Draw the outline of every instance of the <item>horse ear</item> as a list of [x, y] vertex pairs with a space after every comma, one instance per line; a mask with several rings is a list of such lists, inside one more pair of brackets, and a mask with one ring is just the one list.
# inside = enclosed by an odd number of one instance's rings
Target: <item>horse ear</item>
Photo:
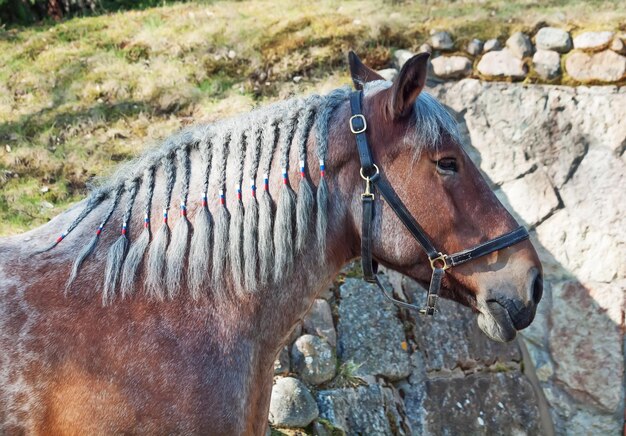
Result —
[[363, 64], [359, 58], [354, 51], [349, 51], [349, 63], [351, 75], [354, 85], [357, 90], [362, 90], [365, 83], [377, 80], [386, 80], [375, 71]]
[[395, 119], [401, 118], [409, 114], [415, 102], [425, 85], [426, 81], [428, 67], [429, 53], [421, 53], [409, 59], [402, 68], [390, 91], [390, 97], [391, 99], [389, 107], [392, 117]]

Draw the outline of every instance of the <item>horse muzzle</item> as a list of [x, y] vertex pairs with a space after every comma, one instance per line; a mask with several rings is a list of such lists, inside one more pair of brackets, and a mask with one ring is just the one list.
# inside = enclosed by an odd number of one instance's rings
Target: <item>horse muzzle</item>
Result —
[[508, 292], [498, 289], [489, 290], [485, 298], [478, 302], [479, 317], [478, 322], [480, 328], [491, 339], [502, 342], [512, 341], [516, 336], [516, 332], [529, 326], [534, 319], [537, 307], [543, 295], [543, 280], [540, 272], [533, 268], [530, 273], [528, 282], [522, 296], [517, 296], [512, 292]]

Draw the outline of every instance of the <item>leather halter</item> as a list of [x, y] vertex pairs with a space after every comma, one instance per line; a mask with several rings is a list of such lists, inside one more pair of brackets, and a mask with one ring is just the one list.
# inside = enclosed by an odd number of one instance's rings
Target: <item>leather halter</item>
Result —
[[[374, 283], [381, 289], [385, 297], [397, 305], [417, 311], [422, 314], [434, 315], [442, 280], [447, 269], [516, 244], [527, 239], [530, 235], [522, 225], [512, 231], [480, 244], [472, 248], [449, 255], [437, 250], [424, 231], [386, 180], [382, 178], [378, 166], [374, 163], [366, 135], [367, 123], [361, 109], [362, 91], [355, 91], [350, 94], [351, 117], [349, 121], [350, 129], [355, 136], [358, 151], [361, 164], [360, 175], [365, 181], [365, 190], [361, 197], [363, 214], [362, 227], [361, 255], [364, 278], [367, 282]], [[427, 305], [423, 308], [395, 299], [384, 287], [377, 276], [377, 263], [373, 260], [371, 248], [372, 238], [371, 230], [374, 213], [374, 202], [375, 188], [380, 194], [426, 253], [429, 259], [432, 270], [432, 274], [427, 296]]]

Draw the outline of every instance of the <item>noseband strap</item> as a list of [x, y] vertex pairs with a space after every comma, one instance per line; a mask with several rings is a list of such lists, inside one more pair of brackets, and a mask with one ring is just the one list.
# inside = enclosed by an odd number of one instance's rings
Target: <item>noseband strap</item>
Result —
[[[437, 250], [423, 229], [409, 211], [390, 185], [382, 176], [378, 167], [374, 162], [367, 138], [367, 123], [362, 111], [362, 91], [355, 91], [350, 94], [351, 117], [349, 121], [350, 130], [354, 134], [361, 165], [360, 173], [365, 182], [365, 190], [361, 196], [363, 216], [362, 223], [361, 253], [364, 278], [367, 282], [376, 284], [381, 290], [386, 298], [399, 306], [418, 311], [422, 314], [434, 315], [437, 301], [443, 278], [447, 269], [516, 244], [527, 239], [530, 235], [522, 225], [512, 231], [485, 242], [475, 247], [450, 255], [445, 254]], [[423, 308], [395, 299], [392, 295], [382, 284], [377, 273], [377, 264], [372, 255], [372, 226], [374, 217], [375, 195], [377, 190], [403, 224], [420, 245], [427, 255], [432, 269], [432, 274], [425, 307]]]

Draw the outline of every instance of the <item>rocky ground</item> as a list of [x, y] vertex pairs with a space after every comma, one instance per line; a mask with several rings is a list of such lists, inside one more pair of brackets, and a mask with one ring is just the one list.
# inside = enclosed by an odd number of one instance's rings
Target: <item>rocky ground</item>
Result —
[[[283, 377], [299, 379], [298, 392], [306, 392], [306, 400], [285, 401], [285, 395], [291, 395], [280, 380], [276, 382], [269, 422], [281, 428], [289, 415], [298, 415], [300, 431], [323, 435], [342, 431], [348, 434], [498, 434], [619, 435], [622, 431], [624, 411], [624, 322], [626, 283], [626, 245], [623, 188], [626, 184], [626, 91], [622, 87], [593, 87], [515, 86], [470, 80], [433, 86], [430, 90], [458, 116], [468, 150], [503, 202], [529, 229], [544, 266], [544, 296], [534, 323], [513, 343], [504, 345], [489, 341], [477, 328], [474, 314], [454, 303], [442, 301], [440, 313], [432, 319], [416, 317], [388, 304], [376, 288], [356, 278], [349, 278], [318, 299], [276, 364], [277, 380]], [[387, 270], [386, 277], [398, 297], [420, 300], [426, 292], [407, 278]]]

